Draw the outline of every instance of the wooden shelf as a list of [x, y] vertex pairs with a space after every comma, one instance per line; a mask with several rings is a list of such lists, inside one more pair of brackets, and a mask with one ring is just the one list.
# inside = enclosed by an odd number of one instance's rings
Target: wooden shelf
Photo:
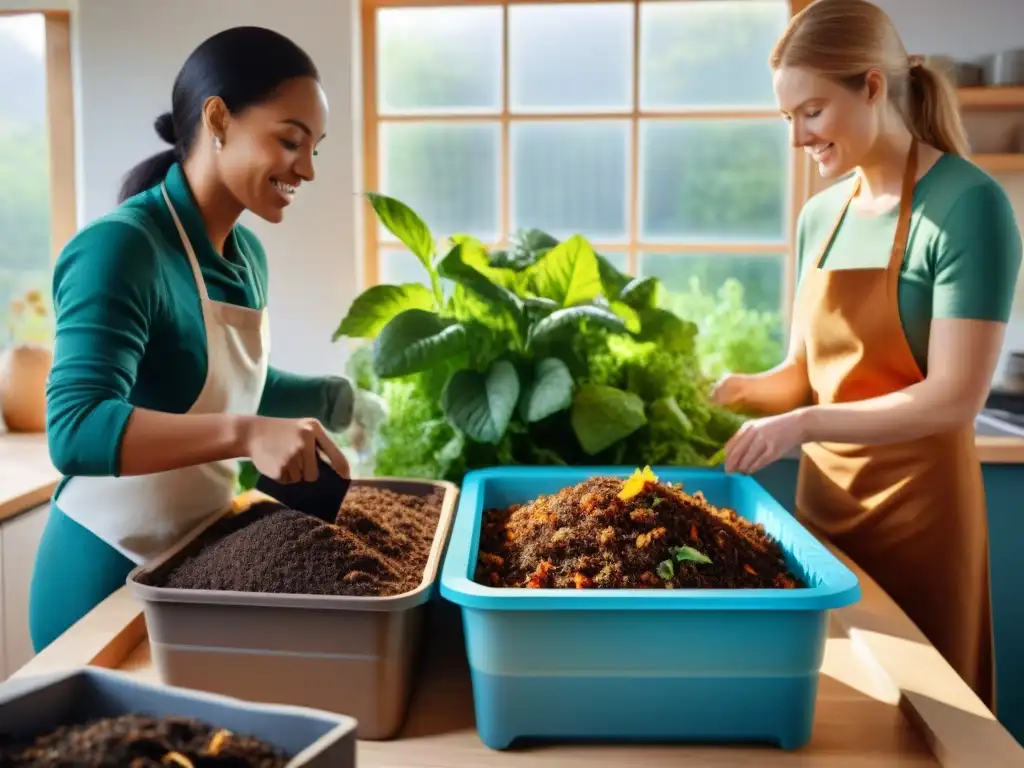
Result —
[[1019, 153], [1015, 154], [976, 154], [970, 156], [970, 160], [989, 173], [1024, 173], [1024, 153]]
[[962, 87], [958, 89], [961, 106], [965, 108], [980, 109], [1019, 109], [1024, 110], [1024, 86], [982, 86], [980, 87]]

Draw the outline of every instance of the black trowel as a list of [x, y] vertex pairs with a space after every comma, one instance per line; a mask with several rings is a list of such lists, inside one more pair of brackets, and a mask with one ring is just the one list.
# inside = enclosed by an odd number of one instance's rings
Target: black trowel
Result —
[[351, 480], [340, 475], [318, 450], [317, 454], [318, 470], [318, 479], [311, 482], [302, 480], [292, 483], [282, 483], [261, 474], [256, 481], [255, 490], [269, 496], [284, 506], [313, 516], [327, 523], [334, 524], [341, 506], [351, 484]]

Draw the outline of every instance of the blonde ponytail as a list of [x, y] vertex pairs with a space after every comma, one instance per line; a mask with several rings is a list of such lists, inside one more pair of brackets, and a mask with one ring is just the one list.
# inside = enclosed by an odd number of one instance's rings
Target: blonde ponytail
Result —
[[948, 153], [965, 156], [971, 151], [959, 110], [959, 99], [954, 86], [944, 74], [923, 63], [913, 61], [909, 73], [909, 86], [907, 112], [908, 126], [915, 137], [920, 141]]
[[941, 151], [964, 155], [968, 154], [968, 141], [960, 118], [956, 91], [945, 75], [926, 65], [919, 56], [909, 56], [889, 16], [880, 8], [867, 0], [816, 0], [793, 17], [771, 53], [770, 62], [772, 70], [785, 66], [805, 68], [854, 90], [863, 88], [868, 71], [875, 69], [885, 73], [889, 98], [918, 140], [934, 146]]

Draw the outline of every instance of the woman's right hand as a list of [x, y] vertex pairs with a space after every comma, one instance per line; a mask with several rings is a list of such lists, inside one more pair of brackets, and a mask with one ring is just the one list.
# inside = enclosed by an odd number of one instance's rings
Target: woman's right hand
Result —
[[312, 418], [293, 419], [256, 416], [246, 421], [243, 439], [244, 451], [261, 474], [283, 483], [291, 483], [301, 481], [312, 482], [318, 479], [317, 450], [322, 451], [329, 464], [343, 477], [350, 478], [350, 467], [343, 453], [319, 421]]
[[742, 374], [725, 374], [713, 387], [710, 396], [711, 402], [722, 407], [733, 409], [738, 409], [743, 406], [745, 394], [750, 384], [750, 377]]

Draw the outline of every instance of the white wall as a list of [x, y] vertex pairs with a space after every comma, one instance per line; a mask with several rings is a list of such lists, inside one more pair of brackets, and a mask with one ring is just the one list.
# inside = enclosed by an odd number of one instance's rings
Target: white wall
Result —
[[265, 242], [270, 266], [270, 306], [272, 334], [272, 363], [304, 374], [340, 371], [345, 358], [345, 343], [331, 344], [330, 336], [358, 289], [357, 189], [361, 176], [357, 110], [359, 87], [353, 80], [358, 59], [358, 0], [172, 0], [82, 0], [73, 6], [73, 54], [75, 71], [79, 225], [83, 224], [111, 210], [123, 174], [136, 162], [164, 147], [151, 126], [156, 116], [169, 109], [173, 79], [188, 54], [206, 37], [226, 27], [245, 24], [268, 26], [289, 36], [308, 51], [320, 68], [330, 107], [328, 135], [317, 162], [317, 180], [303, 190], [281, 224], [272, 225], [250, 216], [245, 220]]

